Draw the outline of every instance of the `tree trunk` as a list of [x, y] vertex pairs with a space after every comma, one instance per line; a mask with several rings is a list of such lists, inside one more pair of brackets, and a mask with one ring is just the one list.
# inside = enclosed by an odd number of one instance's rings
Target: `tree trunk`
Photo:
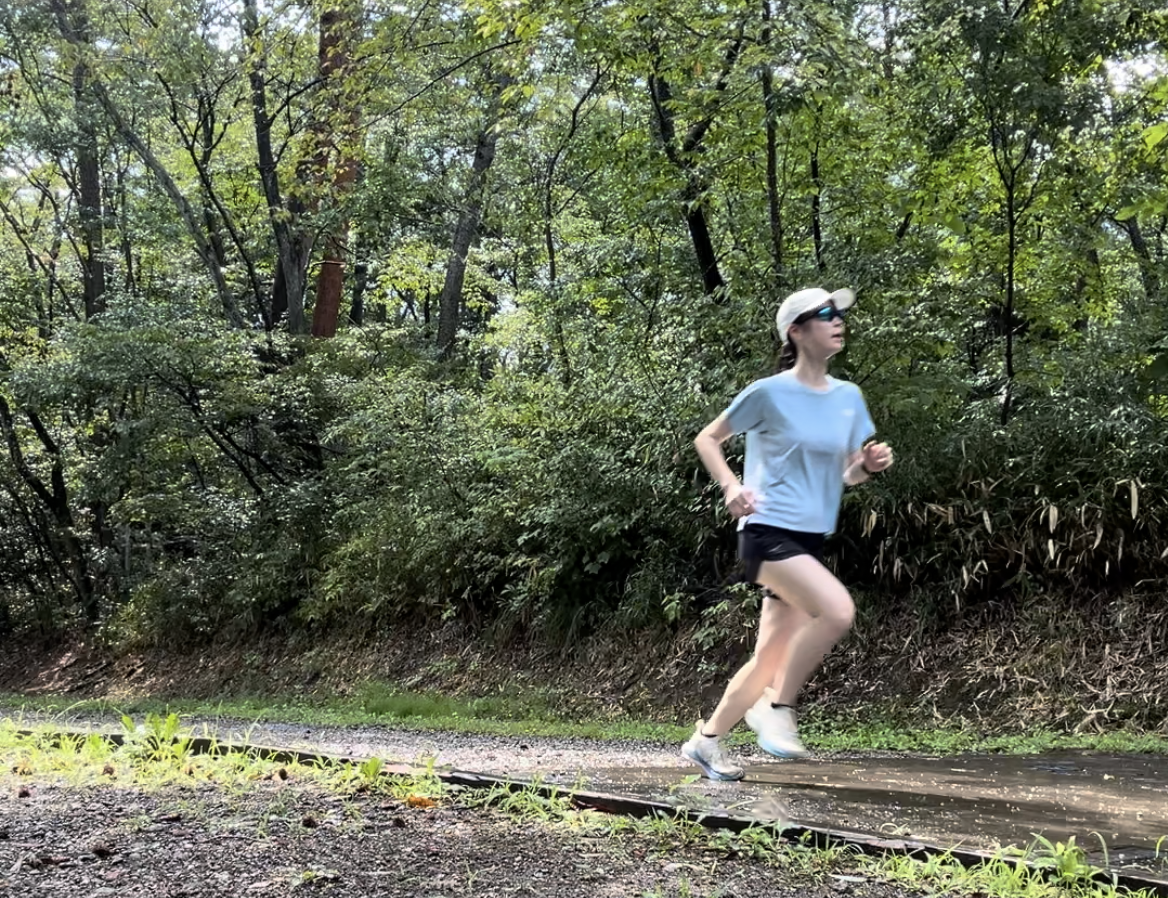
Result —
[[[357, 180], [360, 113], [349, 83], [353, 75], [352, 45], [360, 26], [357, 7], [350, 1], [323, 12], [320, 17], [319, 73], [322, 86], [319, 100], [318, 125], [320, 136], [318, 177], [325, 181], [330, 165], [334, 171], [330, 194], [332, 201], [339, 207]], [[344, 284], [344, 270], [348, 249], [348, 219], [341, 213], [324, 239], [324, 253], [319, 272], [311, 333], [317, 337], [333, 337], [336, 332]]]
[[49, 461], [49, 482], [46, 484], [25, 458], [13, 413], [4, 397], [0, 394], [0, 430], [8, 449], [11, 464], [27, 488], [37, 497], [56, 525], [52, 540], [61, 551], [57, 559], [63, 573], [73, 586], [76, 603], [89, 623], [96, 623], [99, 617], [98, 595], [85, 546], [77, 534], [76, 522], [72, 513], [61, 454], [59, 448], [37, 415], [31, 411], [24, 414], [41, 443], [44, 457]]
[[810, 171], [813, 188], [811, 199], [811, 227], [816, 265], [821, 272], [826, 269], [823, 244], [821, 199], [822, 185], [819, 158], [819, 143], [818, 138], [812, 149], [810, 164]]
[[452, 248], [446, 269], [444, 283], [439, 299], [438, 349], [443, 357], [448, 357], [453, 350], [460, 321], [462, 293], [469, 250], [477, 234], [485, 196], [486, 176], [495, 158], [497, 137], [496, 127], [498, 122], [497, 99], [505, 85], [500, 81], [492, 109], [478, 138], [470, 177], [460, 215], [454, 234]]
[[358, 261], [354, 266], [354, 276], [352, 286], [350, 311], [349, 316], [351, 323], [358, 326], [363, 325], [365, 318], [365, 296], [368, 280], [368, 265], [363, 261]]
[[683, 193], [686, 223], [690, 234], [701, 276], [705, 293], [721, 300], [724, 295], [725, 282], [721, 274], [705, 210], [704, 197], [707, 186], [691, 174], [689, 181]]
[[[157, 181], [176, 208], [215, 287], [227, 319], [237, 327], [243, 327], [244, 323], [221, 268], [218, 263], [196, 212], [182, 191], [147, 143], [128, 123], [102, 83], [94, 77], [88, 81], [91, 93], [118, 134], [130, 146]], [[83, 56], [89, 49], [71, 20], [63, 0], [50, 0], [62, 36]]]
[[[785, 282], [784, 269], [784, 241], [778, 180], [776, 105], [772, 73], [769, 61], [764, 58], [761, 70], [761, 81], [765, 118], [765, 140], [766, 184], [769, 232], [772, 258], [777, 282], [781, 287]], [[772, 42], [772, 12], [770, 0], [762, 0], [762, 14], [764, 25], [762, 32], [762, 45], [769, 50]]]
[[[89, 89], [90, 76], [89, 68], [83, 57], [74, 64], [72, 83], [78, 138], [76, 147], [79, 215], [85, 253], [81, 260], [85, 316], [87, 320], [105, 310], [106, 302], [106, 267], [104, 257], [104, 225], [100, 157], [97, 132], [97, 113]], [[92, 42], [85, 0], [77, 0], [73, 5], [74, 26], [79, 42], [90, 49]]]
[[1018, 220], [1015, 211], [1015, 199], [1014, 184], [1010, 182], [1007, 186], [1006, 202], [1007, 220], [1007, 269], [1006, 273], [1004, 322], [1005, 332], [1005, 367], [1006, 381], [1002, 398], [1000, 423], [1004, 426], [1008, 423], [1012, 409], [1014, 379], [1015, 375], [1014, 354], [1014, 337], [1016, 328], [1014, 318], [1017, 247], [1017, 230]]
[[1161, 285], [1160, 272], [1144, 237], [1137, 218], [1133, 217], [1117, 222], [1127, 235], [1138, 266], [1145, 295], [1149, 302], [1158, 303], [1160, 299]]
[[273, 327], [286, 315], [288, 331], [302, 334], [305, 328], [304, 304], [310, 241], [299, 229], [299, 223], [292, 210], [286, 208], [281, 192], [277, 164], [272, 144], [272, 119], [267, 108], [266, 85], [266, 60], [263, 38], [260, 32], [256, 0], [244, 0], [242, 28], [249, 53], [248, 73], [260, 179], [277, 248], [277, 270], [274, 281], [270, 319]]
[[[691, 239], [705, 294], [721, 303], [725, 294], [725, 282], [721, 275], [706, 216], [703, 201], [706, 187], [696, 172], [687, 152], [680, 152], [676, 146], [676, 128], [672, 106], [672, 92], [668, 81], [658, 75], [652, 75], [648, 83], [656, 116], [655, 135], [669, 158], [684, 174], [686, 183], [682, 192], [683, 214]], [[693, 143], [692, 151], [697, 151], [701, 137], [695, 141], [687, 140], [687, 145]]]

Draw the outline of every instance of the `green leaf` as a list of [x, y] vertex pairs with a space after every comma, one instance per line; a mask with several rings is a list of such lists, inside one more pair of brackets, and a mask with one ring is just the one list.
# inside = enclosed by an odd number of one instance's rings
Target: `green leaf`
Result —
[[1146, 129], [1143, 134], [1145, 144], [1149, 150], [1154, 150], [1168, 135], [1168, 122], [1163, 122]]

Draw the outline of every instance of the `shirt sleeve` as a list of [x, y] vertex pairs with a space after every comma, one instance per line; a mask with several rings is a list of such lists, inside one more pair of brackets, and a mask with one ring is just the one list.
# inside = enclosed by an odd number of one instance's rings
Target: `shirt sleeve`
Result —
[[875, 435], [876, 429], [861, 391], [857, 386], [854, 393], [855, 401], [855, 413], [853, 417], [853, 425], [849, 447], [849, 454], [858, 451], [868, 439]]
[[761, 381], [756, 381], [741, 391], [729, 405], [724, 414], [725, 419], [736, 435], [758, 429], [764, 423], [767, 398], [766, 391], [761, 388]]

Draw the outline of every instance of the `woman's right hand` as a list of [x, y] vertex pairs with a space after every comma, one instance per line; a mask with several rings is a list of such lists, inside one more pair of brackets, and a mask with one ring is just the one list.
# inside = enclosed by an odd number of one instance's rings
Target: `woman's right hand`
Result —
[[753, 492], [747, 489], [740, 483], [736, 482], [725, 491], [725, 504], [730, 514], [736, 519], [752, 514], [756, 511], [755, 503], [756, 498]]

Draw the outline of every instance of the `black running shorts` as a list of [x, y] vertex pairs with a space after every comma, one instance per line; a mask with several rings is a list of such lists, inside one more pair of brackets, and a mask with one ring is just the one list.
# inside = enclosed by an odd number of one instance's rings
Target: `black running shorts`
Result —
[[745, 578], [752, 583], [756, 583], [762, 563], [768, 561], [781, 561], [800, 555], [809, 555], [822, 562], [825, 534], [795, 531], [764, 524], [748, 523], [739, 533], [739, 559], [745, 563]]

